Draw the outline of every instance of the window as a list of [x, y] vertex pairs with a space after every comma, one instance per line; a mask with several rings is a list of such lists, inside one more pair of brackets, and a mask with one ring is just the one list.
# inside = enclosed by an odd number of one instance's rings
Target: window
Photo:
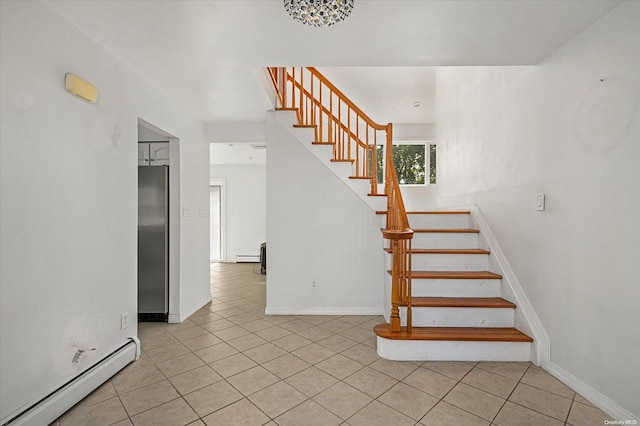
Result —
[[[436, 184], [436, 145], [425, 143], [395, 143], [392, 149], [394, 163], [399, 181], [401, 185], [421, 185], [427, 183]], [[377, 155], [377, 163], [378, 182], [384, 182], [384, 147], [378, 144]]]

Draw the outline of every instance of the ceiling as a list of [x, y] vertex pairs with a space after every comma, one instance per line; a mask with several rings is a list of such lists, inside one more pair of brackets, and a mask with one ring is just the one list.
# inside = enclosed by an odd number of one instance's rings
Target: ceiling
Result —
[[[263, 66], [306, 65], [317, 66], [339, 87], [377, 120], [384, 122], [434, 122], [434, 65], [535, 65], [622, 2], [615, 0], [449, 0], [445, 1], [425, 0], [356, 0], [354, 10], [346, 21], [329, 28], [307, 27], [292, 20], [285, 11], [282, 0], [130, 0], [126, 1], [108, 0], [44, 0], [46, 4], [166, 92], [200, 121], [222, 123], [264, 122], [265, 111], [272, 108], [258, 74]], [[415, 100], [422, 101], [419, 108], [412, 107]]]

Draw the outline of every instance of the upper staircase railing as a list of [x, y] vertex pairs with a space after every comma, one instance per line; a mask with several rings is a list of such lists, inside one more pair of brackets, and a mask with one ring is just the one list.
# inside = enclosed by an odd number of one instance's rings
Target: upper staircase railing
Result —
[[[401, 331], [399, 311], [400, 306], [407, 306], [407, 328], [411, 331], [411, 240], [414, 234], [410, 228], [393, 162], [392, 149], [392, 124], [381, 125], [375, 122], [369, 117], [314, 67], [269, 67], [267, 71], [277, 95], [279, 109], [288, 109], [297, 111], [298, 127], [310, 127], [314, 129], [315, 137], [314, 144], [325, 144], [333, 146], [333, 156], [332, 161], [353, 163], [355, 173], [350, 178], [361, 179], [369, 179], [371, 183], [370, 195], [387, 195], [387, 210], [386, 227], [383, 231], [384, 238], [389, 240], [392, 252], [392, 293], [391, 330], [397, 332]], [[377, 170], [379, 161], [378, 146], [385, 146], [384, 185], [384, 192], [380, 193]]]

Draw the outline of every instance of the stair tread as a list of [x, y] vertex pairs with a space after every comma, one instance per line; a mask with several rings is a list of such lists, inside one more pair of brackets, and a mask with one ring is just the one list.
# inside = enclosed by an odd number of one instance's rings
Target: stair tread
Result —
[[394, 340], [429, 340], [452, 341], [484, 341], [507, 342], [533, 342], [532, 338], [518, 330], [510, 327], [504, 328], [486, 328], [464, 327], [412, 327], [411, 332], [407, 332], [406, 327], [402, 327], [400, 332], [397, 333], [391, 332], [390, 324], [387, 323], [374, 326], [374, 332], [381, 337]]
[[382, 196], [386, 197], [388, 195], [386, 194], [381, 194], [383, 193], [376, 194], [372, 194], [370, 193], [366, 195], [371, 196]]
[[[488, 271], [411, 271], [411, 278], [424, 279], [502, 279], [502, 276]], [[390, 269], [387, 273], [391, 274]]]
[[349, 179], [362, 179], [371, 180], [372, 178], [373, 177], [359, 176], [349, 176]]
[[416, 233], [477, 233], [481, 232], [477, 229], [465, 228], [430, 228], [428, 229], [412, 229]]
[[411, 299], [412, 307], [459, 307], [482, 308], [508, 308], [512, 309], [516, 307], [516, 305], [500, 297], [412, 297]]
[[285, 107], [280, 107], [276, 108], [276, 111], [297, 111], [297, 108], [291, 107], [283, 108]]
[[306, 124], [294, 124], [293, 127], [296, 128], [316, 128], [317, 126], [318, 125]]
[[313, 144], [311, 145], [329, 145], [331, 146], [336, 144], [333, 142], [329, 142], [315, 141], [311, 143]]
[[[414, 254], [477, 254], [486, 255], [490, 254], [490, 251], [481, 249], [473, 248], [447, 249], [419, 249], [413, 248], [410, 252]], [[384, 250], [389, 253], [391, 253], [391, 248], [385, 248]]]
[[[463, 214], [470, 215], [470, 211], [408, 211], [407, 213], [408, 215], [415, 214], [427, 214], [425, 215], [431, 214], [435, 215], [436, 214], [451, 214], [449, 215], [458, 214]], [[386, 211], [376, 211], [376, 214], [385, 214], [388, 212]]]
[[344, 162], [353, 163], [354, 161], [355, 160], [347, 159], [332, 159], [329, 161], [334, 162]]

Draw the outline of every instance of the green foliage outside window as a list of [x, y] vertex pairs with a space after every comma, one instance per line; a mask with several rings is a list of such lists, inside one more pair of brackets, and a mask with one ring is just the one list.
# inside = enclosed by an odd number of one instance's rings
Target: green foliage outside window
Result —
[[[400, 184], [425, 184], [426, 174], [425, 149], [427, 145], [414, 144], [399, 144], [393, 146], [392, 153], [397, 176]], [[429, 183], [436, 184], [436, 145], [429, 145]], [[377, 163], [378, 182], [384, 182], [384, 173], [383, 150], [383, 146], [378, 146], [377, 153]]]

